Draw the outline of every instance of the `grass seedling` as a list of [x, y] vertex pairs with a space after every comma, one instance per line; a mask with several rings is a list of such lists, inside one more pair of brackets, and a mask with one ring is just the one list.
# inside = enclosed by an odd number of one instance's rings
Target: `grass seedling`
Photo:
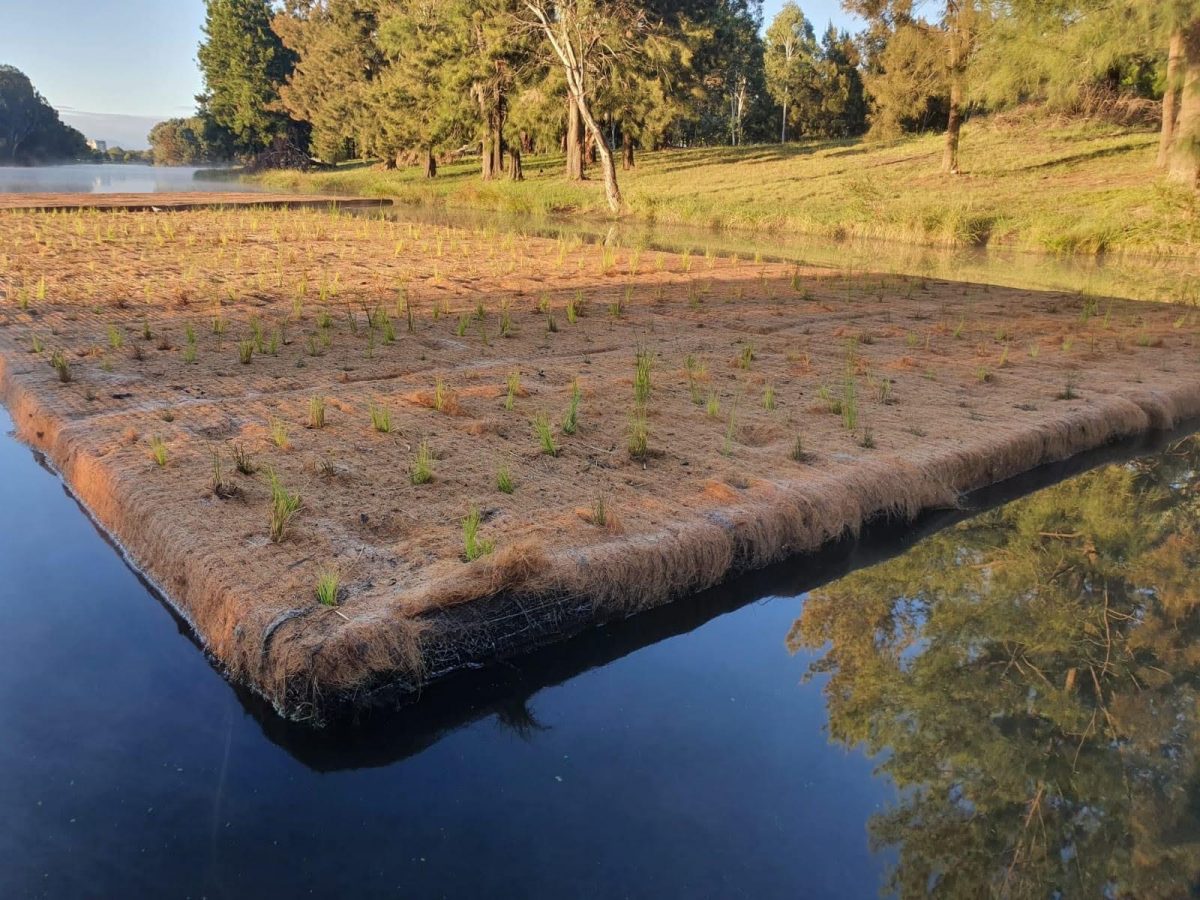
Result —
[[557, 456], [559, 452], [549, 420], [544, 413], [539, 412], [533, 419], [533, 428], [540, 445], [542, 453], [551, 456]]
[[168, 449], [162, 439], [157, 436], [153, 436], [150, 440], [149, 444], [151, 457], [157, 466], [161, 468], [166, 466], [168, 459]]
[[514, 408], [515, 399], [520, 391], [520, 375], [519, 371], [513, 371], [508, 375], [507, 382], [507, 390], [504, 405], [505, 410], [510, 411]]
[[280, 543], [284, 538], [288, 526], [301, 505], [301, 498], [299, 494], [292, 494], [285, 489], [277, 475], [273, 469], [268, 469], [268, 477], [271, 497], [270, 520], [270, 537], [273, 543]]
[[433, 407], [435, 411], [441, 412], [446, 409], [449, 396], [442, 379], [439, 376], [435, 381], [433, 401]]
[[739, 355], [737, 362], [738, 367], [744, 370], [749, 370], [756, 357], [755, 350], [752, 344], [743, 348]]
[[1075, 374], [1072, 372], [1068, 372], [1066, 378], [1064, 389], [1056, 399], [1068, 401], [1076, 399], [1078, 396], [1075, 389]]
[[572, 383], [571, 392], [568, 409], [564, 416], [561, 425], [561, 430], [564, 434], [573, 435], [576, 433], [578, 424], [578, 412], [580, 403], [582, 396], [582, 392], [576, 379]]
[[734, 408], [728, 415], [722, 451], [722, 455], [732, 458], [734, 437], [736, 433], [736, 411]]
[[219, 451], [213, 450], [211, 455], [212, 457], [211, 478], [211, 488], [214, 495], [218, 497], [224, 497], [231, 493], [229, 485], [225, 482], [222, 459]]
[[855, 378], [847, 373], [843, 383], [843, 394], [840, 405], [840, 409], [844, 428], [848, 431], [854, 431], [857, 425], [858, 417], [857, 388]]
[[51, 354], [50, 363], [57, 373], [61, 383], [70, 383], [72, 380], [72, 374], [69, 362], [64, 352], [60, 350], [56, 350]]
[[470, 314], [464, 313], [459, 316], [455, 332], [458, 337], [464, 337], [470, 323], [471, 319]]
[[315, 395], [310, 398], [309, 405], [309, 427], [313, 429], [320, 429], [324, 428], [326, 420], [326, 399], [320, 395]]
[[108, 340], [110, 347], [115, 350], [120, 350], [124, 344], [124, 340], [123, 333], [115, 326], [109, 325], [107, 330]]
[[416, 454], [410, 467], [410, 482], [414, 485], [422, 485], [433, 481], [434, 454], [427, 441], [423, 440], [418, 446]]
[[321, 572], [318, 578], [316, 588], [316, 595], [319, 602], [325, 606], [334, 607], [338, 606], [338, 598], [340, 587], [340, 575], [335, 569], [328, 569]]
[[643, 348], [639, 348], [636, 353], [635, 364], [634, 394], [636, 404], [641, 407], [645, 406], [649, 399], [652, 387], [652, 376], [653, 358], [650, 352]]
[[386, 434], [391, 432], [392, 426], [390, 416], [390, 412], [383, 406], [372, 403], [369, 406], [369, 413], [373, 429], [377, 432]]
[[33, 335], [31, 339], [31, 352], [39, 355], [45, 351], [45, 345], [39, 336]]
[[602, 528], [607, 526], [608, 522], [606, 503], [604, 497], [600, 496], [594, 500], [590, 514], [590, 520], [591, 524]]
[[507, 466], [501, 465], [498, 469], [496, 475], [496, 487], [501, 493], [508, 494], [513, 494], [515, 487], [510, 472]]
[[648, 453], [649, 428], [645, 408], [639, 405], [635, 410], [630, 420], [628, 446], [629, 453], [632, 459], [644, 460]]
[[284, 450], [288, 449], [289, 443], [288, 432], [286, 423], [281, 419], [277, 417], [271, 417], [269, 424], [269, 429], [272, 442], [280, 449]]
[[255, 474], [259, 469], [243, 445], [235, 443], [232, 447], [232, 454], [234, 461], [236, 470], [241, 474], [249, 476]]
[[719, 398], [715, 392], [710, 392], [705, 403], [705, 411], [707, 416], [714, 419], [718, 417], [720, 412], [720, 402]]
[[239, 361], [244, 365], [248, 365], [252, 360], [255, 350], [255, 345], [253, 339], [249, 339], [238, 342], [238, 353]]
[[802, 437], [798, 435], [795, 440], [789, 454], [790, 458], [795, 462], [802, 463], [808, 459], [808, 454], [805, 450]]
[[469, 563], [494, 551], [494, 542], [479, 538], [479, 529], [481, 522], [481, 516], [479, 511], [476, 507], [472, 507], [463, 522], [464, 556]]
[[774, 411], [776, 408], [775, 393], [772, 385], [768, 384], [763, 392], [762, 403], [763, 408], [768, 411]]

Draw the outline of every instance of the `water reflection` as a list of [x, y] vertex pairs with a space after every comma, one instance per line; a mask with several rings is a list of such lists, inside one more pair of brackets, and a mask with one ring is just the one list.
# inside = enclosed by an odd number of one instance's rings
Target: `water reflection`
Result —
[[874, 845], [898, 850], [888, 889], [902, 896], [1097, 896], [1175, 897], [1200, 892], [1200, 776], [1197, 720], [1200, 625], [1200, 441], [1189, 437], [1154, 457], [1103, 468], [979, 516], [926, 540], [903, 556], [825, 586], [811, 595], [787, 639], [792, 651], [821, 651], [809, 674], [826, 677], [829, 738], [882, 755], [879, 769], [902, 789], [902, 801], [872, 818], [869, 827]]
[[485, 229], [500, 234], [512, 232], [565, 239], [573, 238], [682, 252], [737, 254], [744, 259], [774, 259], [832, 268], [871, 278], [891, 274], [953, 281], [968, 285], [988, 284], [1029, 290], [1074, 292], [1095, 296], [1180, 303], [1194, 306], [1200, 303], [1200, 278], [1193, 259], [1131, 254], [1058, 256], [1009, 248], [941, 247], [870, 239], [836, 240], [827, 237], [786, 232], [763, 232], [707, 229], [632, 219], [617, 221], [506, 214], [474, 210], [408, 206], [382, 213], [393, 219]]

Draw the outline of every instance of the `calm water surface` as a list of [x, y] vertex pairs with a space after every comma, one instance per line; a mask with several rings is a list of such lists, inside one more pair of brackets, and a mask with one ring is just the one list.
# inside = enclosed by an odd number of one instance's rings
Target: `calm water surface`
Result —
[[[419, 706], [325, 733], [288, 726], [221, 678], [171, 613], [148, 591], [27, 447], [0, 436], [0, 810], [0, 896], [401, 896], [870, 897], [885, 892], [947, 896], [1182, 896], [1200, 885], [1200, 781], [1196, 683], [1200, 654], [1200, 443], [1193, 439], [1106, 451], [971, 498], [972, 512], [948, 512], [899, 531], [881, 531], [505, 665], [431, 688]], [[1003, 506], [999, 500], [1099, 463], [1101, 467]]]
[[261, 191], [258, 185], [223, 176], [220, 170], [206, 170], [193, 167], [159, 167], [136, 164], [70, 164], [38, 167], [0, 167], [0, 193], [33, 193], [56, 192], [85, 193], [145, 193], [168, 192]]

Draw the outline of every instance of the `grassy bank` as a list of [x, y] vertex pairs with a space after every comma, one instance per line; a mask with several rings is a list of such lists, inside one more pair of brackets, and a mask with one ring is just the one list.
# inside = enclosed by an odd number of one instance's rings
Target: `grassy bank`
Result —
[[[1098, 124], [982, 121], [972, 122], [964, 134], [964, 174], [950, 179], [938, 174], [942, 137], [929, 134], [881, 144], [850, 141], [736, 148], [705, 148], [641, 154], [635, 171], [620, 173], [631, 216], [664, 223], [807, 233], [831, 237], [872, 237], [935, 245], [1001, 245], [1056, 253], [1149, 252], [1191, 256], [1200, 251], [1200, 220], [1196, 196], [1168, 184], [1153, 171], [1156, 134]], [[362, 163], [312, 175], [282, 171], [262, 178], [271, 187], [393, 197], [399, 202], [524, 213], [606, 213], [599, 180], [571, 185], [562, 179], [560, 157], [527, 159], [525, 182], [481, 182], [474, 160], [444, 166], [436, 181], [424, 181], [415, 169], [388, 172]]]

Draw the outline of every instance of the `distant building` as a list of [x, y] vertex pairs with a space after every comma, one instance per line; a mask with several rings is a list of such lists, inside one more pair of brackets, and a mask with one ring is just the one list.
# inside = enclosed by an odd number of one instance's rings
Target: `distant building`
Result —
[[87, 146], [91, 149], [100, 153], [107, 153], [107, 141], [92, 139], [88, 138], [87, 141]]

